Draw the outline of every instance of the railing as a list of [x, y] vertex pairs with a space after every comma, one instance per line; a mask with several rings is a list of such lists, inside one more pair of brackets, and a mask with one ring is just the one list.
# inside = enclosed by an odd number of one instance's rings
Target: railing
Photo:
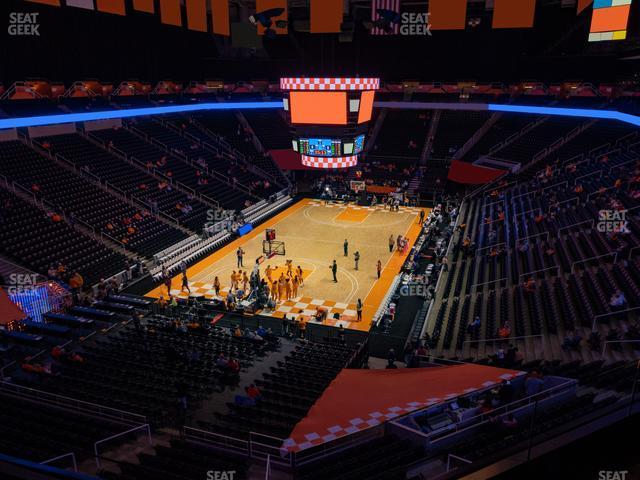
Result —
[[238, 439], [233, 437], [190, 427], [184, 425], [183, 430], [184, 439], [200, 441], [207, 443], [226, 450], [230, 450], [240, 454], [248, 456], [249, 454], [249, 441]]
[[5, 371], [6, 370], [18, 364], [16, 361], [13, 361], [8, 364], [0, 368], [0, 381], [4, 381], [4, 380], [6, 377], [4, 373]]
[[559, 229], [558, 230], [558, 234], [559, 233], [564, 230], [575, 227], [581, 225], [589, 223], [591, 228], [593, 228], [595, 221], [594, 219], [590, 219], [568, 225]]
[[548, 211], [547, 209], [547, 214], [549, 214], [554, 206], [558, 206], [561, 205], [575, 201], [577, 206], [578, 203], [579, 205], [580, 198], [578, 197], [573, 197], [559, 202], [557, 202], [553, 205], [550, 205]]
[[115, 439], [132, 433], [141, 430], [145, 430], [147, 434], [147, 437], [149, 445], [152, 446], [152, 442], [150, 428], [149, 424], [144, 424], [125, 431], [111, 436], [100, 440], [94, 443], [94, 451], [96, 464], [98, 469], [102, 468], [101, 467], [100, 455], [98, 450], [98, 446], [104, 443]]
[[598, 319], [610, 316], [615, 316], [633, 311], [640, 309], [640, 307], [632, 307], [622, 310], [614, 311], [605, 313], [603, 314], [595, 315], [593, 319], [592, 330], [592, 331], [596, 331], [596, 324], [598, 320]]
[[480, 252], [486, 250], [499, 247], [500, 246], [506, 245], [505, 241], [497, 244], [487, 246], [476, 250], [476, 252]]
[[65, 454], [43, 461], [39, 463], [43, 465], [49, 464], [67, 457], [71, 457], [72, 464], [74, 472], [78, 472], [77, 462], [75, 454], [72, 452]]
[[480, 283], [475, 284], [471, 286], [471, 288], [475, 288], [489, 284], [494, 284], [492, 283], [500, 282], [508, 280], [507, 276], [499, 279], [494, 279], [486, 282]]
[[[466, 426], [463, 428], [459, 428], [459, 423], [456, 422], [454, 430], [448, 430], [441, 436], [437, 435], [441, 432], [435, 432], [433, 436], [437, 436], [431, 443], [439, 442], [451, 436], [467, 430], [476, 429], [481, 425], [491, 421], [495, 417], [504, 415], [519, 410], [544, 399], [552, 398], [576, 387], [578, 382], [574, 378], [560, 384], [532, 395], [496, 408], [487, 413], [483, 413], [467, 419], [463, 422]], [[417, 412], [411, 412], [412, 415]]]
[[533, 338], [544, 337], [543, 333], [536, 335], [530, 335], [510, 337], [500, 338], [502, 337], [486, 339], [470, 340], [466, 340], [462, 343], [478, 343], [501, 342], [505, 342], [513, 340], [520, 340], [524, 339]]
[[271, 462], [277, 464], [288, 467], [292, 467], [294, 464], [293, 453], [282, 448], [284, 440], [280, 438], [254, 432], [250, 432], [249, 437], [249, 454], [251, 458], [266, 460], [268, 456], [271, 456]]
[[518, 278], [520, 282], [520, 278], [524, 276], [530, 276], [534, 274], [544, 272], [550, 270], [557, 270], [557, 276], [559, 276], [560, 265], [556, 265], [547, 268], [531, 271], [526, 273], [520, 274]]
[[472, 461], [459, 456], [457, 456], [453, 454], [448, 454], [447, 459], [446, 468], [446, 472], [450, 472], [452, 470], [451, 467], [451, 459], [455, 459], [455, 460], [468, 464], [474, 463]]
[[613, 264], [614, 263], [618, 262], [617, 261], [618, 252], [612, 252], [605, 254], [582, 259], [572, 263], [571, 268], [571, 273], [575, 273], [574, 272], [575, 265], [602, 258], [607, 257], [613, 256], [614, 258]]
[[142, 415], [121, 410], [60, 395], [14, 384], [4, 381], [0, 381], [0, 390], [20, 396], [42, 401], [62, 407], [74, 409], [79, 411], [86, 412], [121, 421], [125, 423], [136, 424], [146, 423], [146, 417]]
[[523, 241], [540, 236], [546, 235], [546, 237], [545, 241], [549, 241], [549, 231], [545, 231], [539, 233], [530, 235], [526, 237], [520, 238], [516, 240], [516, 245]]
[[578, 181], [584, 178], [597, 174], [599, 174], [599, 178], [602, 178], [603, 172], [603, 171], [601, 168], [600, 170], [596, 170], [587, 174], [585, 174], [581, 176], [574, 179], [574, 186], [576, 185]]
[[610, 341], [608, 340], [604, 342], [602, 353], [602, 358], [604, 358], [606, 351], [607, 345], [610, 344], [619, 344], [636, 343], [640, 344], [640, 339], [636, 339], [634, 340], [612, 340]]

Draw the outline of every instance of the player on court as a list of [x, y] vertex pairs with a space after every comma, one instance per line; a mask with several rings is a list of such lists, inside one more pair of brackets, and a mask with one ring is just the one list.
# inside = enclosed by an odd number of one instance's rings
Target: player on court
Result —
[[286, 300], [290, 300], [292, 298], [291, 293], [292, 295], [292, 286], [291, 277], [287, 277], [285, 281], [285, 286]]
[[232, 291], [236, 289], [237, 288], [236, 281], [236, 274], [235, 270], [233, 270], [230, 277], [230, 282], [231, 280], [230, 287], [230, 291]]
[[278, 282], [275, 281], [271, 283], [271, 297], [275, 303], [278, 299], [277, 297], [278, 295]]
[[285, 284], [286, 282], [284, 274], [281, 274], [281, 275], [278, 281], [278, 300], [279, 302], [283, 300], [285, 295]]
[[296, 298], [298, 295], [298, 288], [300, 281], [298, 275], [296, 275], [293, 277], [292, 284], [292, 298]]
[[182, 279], [181, 292], [182, 292], [186, 289], [189, 293], [190, 294], [191, 292], [187, 276], [186, 271], [183, 271], [182, 275]]
[[377, 273], [377, 278], [380, 279], [382, 267], [381, 261], [379, 260], [378, 259], [376, 267]]
[[298, 265], [296, 271], [297, 275], [299, 279], [299, 285], [300, 287], [304, 286], [303, 272], [302, 268]]
[[214, 289], [216, 296], [219, 296], [221, 286], [220, 283], [219, 278], [216, 276], [215, 276], [213, 284]]
[[272, 274], [273, 270], [271, 266], [269, 265], [268, 265], [265, 271], [265, 274], [270, 284], [273, 283]]
[[288, 260], [286, 261], [287, 271], [287, 275], [288, 277], [292, 277], [293, 275], [293, 271], [292, 260]]
[[330, 267], [332, 271], [333, 278], [333, 282], [336, 283], [337, 283], [337, 264], [336, 260], [333, 260], [333, 262], [331, 266]]

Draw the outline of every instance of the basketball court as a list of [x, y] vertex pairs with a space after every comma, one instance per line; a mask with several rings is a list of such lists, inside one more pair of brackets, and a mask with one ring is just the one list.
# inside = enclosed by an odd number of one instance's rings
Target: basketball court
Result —
[[[328, 315], [325, 324], [334, 326], [338, 323], [346, 328], [368, 331], [373, 317], [407, 255], [397, 251], [389, 252], [389, 237], [406, 236], [409, 240], [409, 253], [420, 231], [419, 208], [401, 207], [399, 211], [390, 211], [382, 206], [368, 207], [339, 203], [325, 204], [319, 200], [303, 199], [256, 228], [246, 235], [235, 240], [188, 269], [187, 274], [192, 294], [202, 295], [206, 298], [215, 298], [213, 283], [217, 275], [221, 285], [221, 297], [228, 293], [232, 271], [238, 271], [236, 251], [241, 246], [245, 253], [242, 270], [249, 275], [257, 258], [264, 257], [259, 269], [263, 278], [268, 265], [276, 269], [271, 278], [277, 279], [281, 272], [286, 272], [286, 260], [292, 260], [293, 268], [302, 267], [304, 282], [295, 298], [278, 303], [274, 311], [261, 310], [258, 314], [279, 318], [315, 314], [317, 307], [326, 308]], [[188, 291], [181, 292], [181, 275], [176, 275], [172, 281], [171, 294], [180, 298], [188, 298]], [[275, 230], [276, 240], [271, 258], [263, 252], [269, 248], [265, 233], [267, 229]], [[166, 286], [159, 286], [146, 295], [152, 297], [167, 296]], [[356, 321], [356, 303], [359, 298], [363, 301], [362, 322]], [[331, 265], [334, 258], [338, 264], [337, 283], [333, 282]], [[359, 270], [355, 270], [354, 254], [357, 250], [360, 254]], [[346, 238], [349, 244], [349, 256], [344, 257], [343, 244]], [[381, 276], [378, 280], [376, 264], [379, 259], [382, 265]], [[342, 315], [340, 319], [333, 319], [335, 313]]]

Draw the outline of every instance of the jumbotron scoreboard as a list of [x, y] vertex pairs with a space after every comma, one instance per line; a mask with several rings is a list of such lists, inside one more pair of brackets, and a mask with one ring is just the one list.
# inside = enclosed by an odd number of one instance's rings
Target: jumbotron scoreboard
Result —
[[280, 86], [285, 95], [283, 101], [287, 119], [293, 135], [292, 148], [301, 155], [302, 164], [309, 167], [330, 169], [351, 167], [357, 165], [358, 156], [364, 149], [368, 124], [371, 119], [375, 93], [380, 85], [378, 78], [281, 78]]

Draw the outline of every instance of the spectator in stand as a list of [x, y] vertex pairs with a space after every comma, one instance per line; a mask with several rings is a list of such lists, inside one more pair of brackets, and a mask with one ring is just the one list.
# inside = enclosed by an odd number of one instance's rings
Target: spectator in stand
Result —
[[565, 351], [575, 350], [579, 350], [582, 339], [580, 335], [575, 333], [574, 331], [569, 331], [562, 344], [562, 349]]
[[623, 310], [626, 306], [626, 299], [622, 291], [618, 289], [612, 295], [609, 303], [612, 311], [616, 311]]
[[534, 395], [542, 391], [544, 384], [544, 378], [541, 372], [537, 371], [532, 371], [527, 377], [525, 381], [525, 393], [527, 397]]
[[262, 399], [262, 395], [260, 390], [259, 389], [256, 385], [252, 383], [247, 387], [245, 389], [247, 396], [257, 402], [261, 400]]

